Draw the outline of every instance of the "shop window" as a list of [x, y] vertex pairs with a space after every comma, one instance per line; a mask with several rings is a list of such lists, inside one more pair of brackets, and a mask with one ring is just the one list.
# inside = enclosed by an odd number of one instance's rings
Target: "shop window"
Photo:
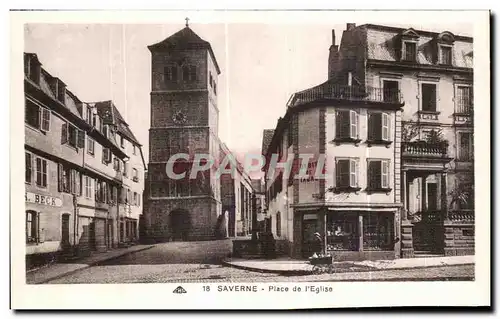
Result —
[[358, 215], [351, 213], [335, 213], [327, 215], [327, 251], [357, 251], [359, 246]]
[[363, 215], [363, 250], [392, 250], [393, 248], [394, 229], [393, 222], [393, 217], [392, 215], [376, 213], [369, 213]]

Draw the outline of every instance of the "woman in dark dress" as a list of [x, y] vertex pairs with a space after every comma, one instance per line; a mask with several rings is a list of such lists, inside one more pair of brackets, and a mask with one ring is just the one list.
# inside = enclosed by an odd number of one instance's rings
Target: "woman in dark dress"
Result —
[[317, 232], [314, 233], [312, 252], [317, 254], [318, 255], [322, 254], [323, 252], [323, 241], [320, 234]]

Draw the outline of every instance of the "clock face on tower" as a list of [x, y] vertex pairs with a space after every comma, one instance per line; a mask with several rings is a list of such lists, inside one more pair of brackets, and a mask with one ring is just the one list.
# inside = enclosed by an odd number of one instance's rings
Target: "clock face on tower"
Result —
[[180, 125], [185, 124], [185, 123], [187, 119], [186, 115], [180, 111], [176, 111], [178, 112], [175, 112], [172, 119], [175, 124]]

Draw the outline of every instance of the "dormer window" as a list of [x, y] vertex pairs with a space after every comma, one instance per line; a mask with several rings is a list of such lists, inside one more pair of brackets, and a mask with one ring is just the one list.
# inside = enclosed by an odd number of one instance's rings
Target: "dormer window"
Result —
[[59, 80], [58, 79], [57, 88], [57, 98], [61, 103], [65, 103], [66, 90], [66, 86]]
[[439, 63], [445, 65], [451, 65], [452, 63], [452, 47], [450, 46], [440, 45], [439, 50]]
[[453, 45], [455, 40], [454, 35], [450, 32], [446, 31], [441, 33], [437, 36], [435, 40], [437, 44], [437, 57], [438, 55], [437, 63], [444, 65], [453, 65]]
[[409, 62], [417, 62], [417, 45], [419, 36], [414, 29], [410, 28], [401, 33], [400, 38], [401, 36], [401, 60]]
[[36, 56], [37, 55], [31, 54], [25, 54], [24, 57], [25, 74], [30, 80], [38, 85], [40, 84], [41, 69], [41, 65]]
[[415, 42], [405, 41], [404, 44], [404, 52], [405, 52], [404, 56], [404, 60], [406, 61], [415, 62], [416, 60], [416, 44]]

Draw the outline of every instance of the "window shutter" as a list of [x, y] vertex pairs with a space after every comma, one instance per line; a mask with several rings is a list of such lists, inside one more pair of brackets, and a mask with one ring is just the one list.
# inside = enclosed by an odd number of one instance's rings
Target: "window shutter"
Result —
[[76, 189], [76, 194], [80, 196], [82, 195], [81, 178], [80, 172], [76, 171], [75, 171]]
[[68, 123], [64, 123], [62, 124], [61, 135], [61, 144], [66, 144], [68, 141]]
[[62, 164], [58, 164], [58, 190], [59, 192], [63, 192], [64, 191], [63, 184], [63, 171], [64, 169]]
[[349, 180], [351, 188], [352, 187], [357, 187], [357, 162], [354, 160], [350, 160], [349, 163], [349, 173], [350, 180]]
[[70, 181], [70, 191], [72, 194], [76, 194], [75, 185], [76, 183], [75, 178], [75, 171], [71, 169], [69, 173]]
[[382, 161], [381, 164], [382, 168], [381, 171], [381, 187], [384, 188], [389, 188], [389, 161]]
[[349, 111], [350, 113], [350, 137], [354, 139], [356, 139], [358, 136], [358, 116], [357, 112], [353, 111]]
[[40, 242], [40, 214], [41, 213], [37, 212], [33, 215], [35, 215], [34, 221], [33, 221], [35, 224], [35, 234], [33, 234], [35, 237], [35, 242], [38, 243]]
[[77, 142], [78, 148], [84, 148], [85, 146], [85, 132], [82, 130], [76, 130], [77, 134]]
[[382, 140], [387, 141], [391, 140], [390, 139], [390, 119], [389, 114], [385, 113], [382, 113]]
[[42, 112], [41, 121], [41, 130], [45, 132], [48, 132], [50, 129], [50, 117], [51, 113], [50, 110], [49, 110], [45, 108], [41, 108]]

